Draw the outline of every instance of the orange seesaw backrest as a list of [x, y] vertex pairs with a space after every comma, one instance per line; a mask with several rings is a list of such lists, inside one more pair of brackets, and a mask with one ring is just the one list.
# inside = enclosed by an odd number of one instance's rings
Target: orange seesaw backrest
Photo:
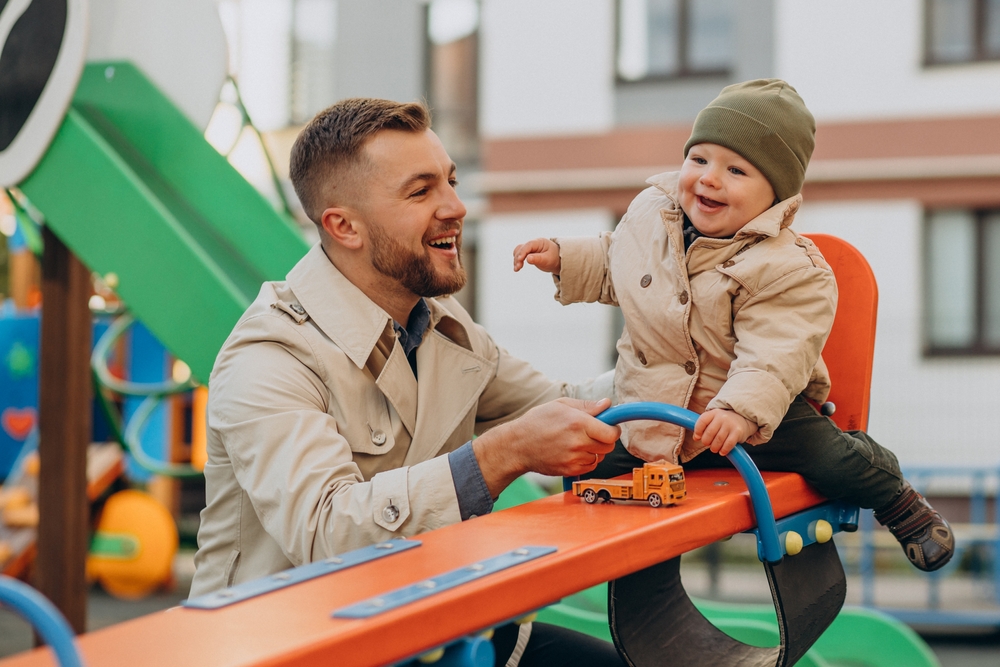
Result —
[[839, 293], [838, 306], [832, 330], [822, 354], [831, 375], [832, 389], [829, 399], [837, 408], [831, 419], [843, 430], [863, 430], [867, 428], [877, 312], [878, 290], [874, 274], [864, 256], [854, 247], [842, 239], [826, 234], [806, 234], [818, 247], [834, 271]]

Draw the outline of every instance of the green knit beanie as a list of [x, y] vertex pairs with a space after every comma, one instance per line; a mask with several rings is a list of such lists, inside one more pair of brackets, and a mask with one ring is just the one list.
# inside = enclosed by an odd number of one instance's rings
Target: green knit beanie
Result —
[[778, 200], [783, 200], [800, 193], [808, 163], [814, 148], [815, 120], [794, 88], [781, 79], [758, 79], [728, 86], [697, 116], [691, 135], [684, 148], [684, 158], [694, 144], [713, 143], [735, 151], [761, 171], [773, 187]]

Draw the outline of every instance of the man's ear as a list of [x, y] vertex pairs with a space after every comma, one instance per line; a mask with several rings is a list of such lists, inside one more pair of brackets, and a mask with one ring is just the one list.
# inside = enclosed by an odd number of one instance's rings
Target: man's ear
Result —
[[357, 215], [349, 209], [342, 207], [332, 207], [324, 210], [321, 216], [321, 227], [328, 237], [336, 243], [348, 249], [357, 250], [362, 246], [362, 238], [358, 230]]

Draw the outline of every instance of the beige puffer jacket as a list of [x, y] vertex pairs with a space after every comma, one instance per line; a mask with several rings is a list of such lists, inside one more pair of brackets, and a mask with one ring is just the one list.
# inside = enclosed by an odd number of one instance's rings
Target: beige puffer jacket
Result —
[[[607, 232], [596, 238], [560, 238], [561, 275], [556, 278], [556, 299], [564, 304], [595, 301], [621, 306], [626, 326], [617, 346], [619, 356], [614, 380], [618, 402], [659, 401], [686, 407], [698, 413], [715, 408], [731, 409], [758, 425], [759, 429], [748, 441], [751, 445], [768, 442], [794, 397], [801, 393], [822, 403], [830, 392], [829, 376], [820, 354], [833, 323], [837, 300], [835, 276], [815, 245], [789, 228], [802, 199], [800, 194], [779, 203], [746, 224], [732, 239], [697, 238], [685, 254], [682, 235], [683, 215], [677, 196], [678, 173], [672, 171], [649, 178], [651, 186], [636, 197], [614, 232]], [[633, 422], [623, 425], [623, 441], [631, 452], [645, 460], [688, 461], [704, 449], [679, 427], [657, 422]]]

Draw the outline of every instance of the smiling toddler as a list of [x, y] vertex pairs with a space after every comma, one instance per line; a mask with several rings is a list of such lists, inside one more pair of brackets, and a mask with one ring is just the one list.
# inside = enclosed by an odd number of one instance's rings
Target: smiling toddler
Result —
[[620, 306], [626, 323], [619, 344], [614, 386], [619, 402], [661, 401], [702, 413], [692, 434], [668, 423], [639, 421], [623, 424], [620, 448], [595, 472], [609, 476], [631, 470], [632, 465], [663, 458], [693, 467], [724, 465], [724, 456], [739, 442], [755, 445], [747, 450], [760, 469], [800, 472], [822, 495], [875, 509], [876, 518], [893, 532], [914, 566], [933, 571], [948, 562], [955, 548], [949, 524], [903, 478], [895, 455], [861, 431], [843, 432], [816, 409], [829, 395], [830, 381], [821, 353], [834, 321], [838, 293], [834, 275], [814, 243], [789, 228], [802, 201], [800, 191], [814, 146], [815, 121], [794, 88], [782, 80], [764, 79], [729, 86], [697, 116], [680, 171], [651, 176], [648, 188], [636, 197], [616, 229], [594, 238], [535, 239], [514, 249], [515, 272], [526, 262], [554, 275], [559, 303], [598, 302]]

